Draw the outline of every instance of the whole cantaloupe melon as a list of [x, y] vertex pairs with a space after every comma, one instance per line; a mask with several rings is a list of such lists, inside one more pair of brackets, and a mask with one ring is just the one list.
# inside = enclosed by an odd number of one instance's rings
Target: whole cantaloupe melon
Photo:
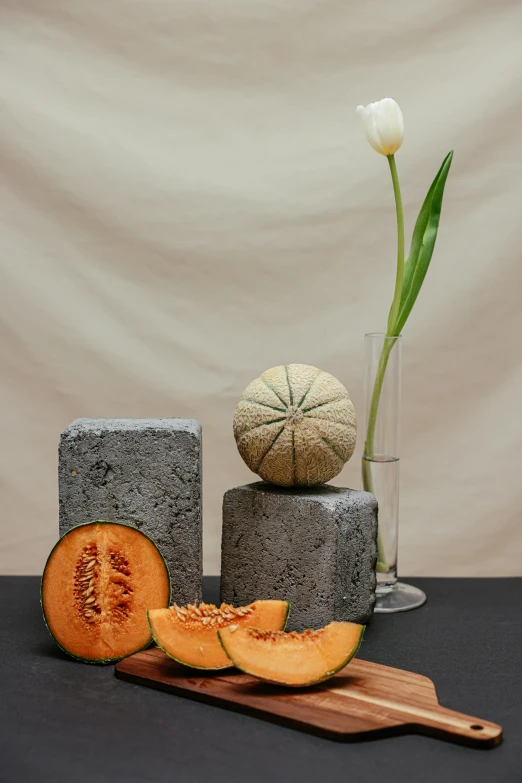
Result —
[[355, 449], [357, 428], [355, 411], [347, 390], [334, 376], [313, 366], [298, 364], [288, 364], [269, 369], [247, 386], [236, 409], [234, 417], [234, 434], [240, 454], [250, 469], [266, 481], [282, 486], [311, 486], [327, 482], [337, 475], [352, 455]]

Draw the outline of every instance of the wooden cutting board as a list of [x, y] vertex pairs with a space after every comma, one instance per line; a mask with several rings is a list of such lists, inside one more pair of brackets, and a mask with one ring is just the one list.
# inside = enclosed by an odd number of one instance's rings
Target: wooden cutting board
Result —
[[355, 658], [348, 666], [328, 681], [310, 688], [293, 689], [270, 685], [232, 669], [213, 673], [200, 672], [178, 665], [158, 648], [154, 647], [123, 660], [116, 665], [115, 676], [134, 683], [163, 690], [245, 713], [341, 741], [352, 741], [408, 733], [422, 733], [479, 747], [494, 747], [502, 741], [502, 729], [499, 725], [447, 709], [439, 705], [433, 682], [427, 677]]

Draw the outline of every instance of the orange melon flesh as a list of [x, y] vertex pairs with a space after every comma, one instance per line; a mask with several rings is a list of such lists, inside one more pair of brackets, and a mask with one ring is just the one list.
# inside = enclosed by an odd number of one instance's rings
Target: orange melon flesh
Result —
[[284, 629], [289, 609], [289, 602], [277, 600], [261, 600], [244, 607], [236, 608], [223, 603], [219, 608], [211, 604], [190, 605], [186, 607], [173, 606], [168, 609], [152, 609], [147, 612], [150, 628], [155, 642], [168, 655], [181, 664], [198, 669], [221, 669], [233, 666], [220, 643], [217, 632], [218, 628], [223, 629], [233, 624], [239, 627], [250, 626], [263, 629], [276, 630]]
[[223, 649], [236, 667], [249, 674], [273, 683], [295, 687], [311, 685], [328, 679], [345, 666], [355, 655], [360, 645], [364, 631], [364, 626], [345, 622], [333, 622], [318, 631], [307, 630], [302, 632], [265, 632], [233, 625], [218, 632]]
[[105, 663], [118, 660], [148, 646], [152, 640], [145, 609], [150, 606], [167, 606], [170, 600], [170, 579], [166, 563], [154, 543], [137, 529], [111, 522], [95, 522], [75, 527], [60, 540], [51, 553], [43, 575], [41, 593], [44, 618], [51, 633], [60, 647], [70, 655], [83, 661]]

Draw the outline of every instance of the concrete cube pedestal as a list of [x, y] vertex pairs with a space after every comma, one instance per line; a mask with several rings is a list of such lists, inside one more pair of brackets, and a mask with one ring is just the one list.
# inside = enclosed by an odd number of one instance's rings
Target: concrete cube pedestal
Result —
[[236, 605], [245, 605], [257, 599], [288, 599], [291, 604], [288, 629], [320, 628], [333, 620], [365, 623], [371, 618], [375, 602], [376, 567], [377, 502], [374, 496], [366, 492], [324, 485], [317, 488], [285, 489], [262, 482], [230, 489], [224, 496], [223, 517], [221, 583], [221, 599]]
[[152, 538], [160, 549], [170, 569], [174, 600], [182, 604], [202, 597], [201, 424], [194, 419], [77, 419], [61, 435], [59, 451], [59, 513], [60, 535], [65, 534], [73, 526], [100, 518], [135, 526]]

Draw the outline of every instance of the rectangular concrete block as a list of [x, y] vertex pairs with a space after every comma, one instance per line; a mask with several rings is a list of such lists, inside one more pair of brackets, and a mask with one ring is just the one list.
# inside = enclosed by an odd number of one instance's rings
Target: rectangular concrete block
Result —
[[201, 424], [190, 419], [90, 419], [76, 419], [61, 435], [59, 450], [59, 519], [60, 535], [64, 535], [72, 526], [98, 519], [107, 519], [132, 525], [151, 537], [159, 547], [170, 569], [174, 600], [183, 603], [201, 599], [202, 581], [202, 511]]
[[291, 602], [288, 630], [322, 627], [333, 620], [366, 623], [371, 618], [375, 604], [376, 568], [377, 502], [374, 496], [366, 492], [324, 485], [318, 488], [284, 489], [261, 481], [232, 489], [225, 493], [223, 504], [221, 599], [236, 605], [245, 605], [257, 599], [287, 599]]

